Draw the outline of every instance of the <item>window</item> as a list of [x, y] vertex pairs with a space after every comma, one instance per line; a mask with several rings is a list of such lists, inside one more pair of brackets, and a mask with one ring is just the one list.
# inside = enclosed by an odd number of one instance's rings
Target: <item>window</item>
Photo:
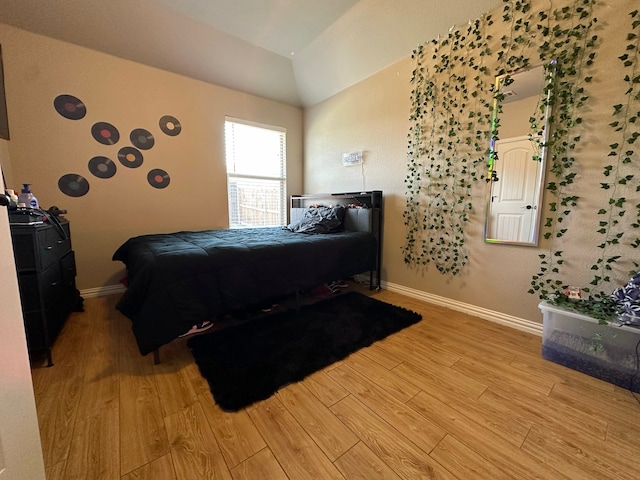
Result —
[[230, 228], [240, 228], [278, 226], [286, 225], [286, 129], [257, 124], [227, 117], [225, 123], [225, 139]]

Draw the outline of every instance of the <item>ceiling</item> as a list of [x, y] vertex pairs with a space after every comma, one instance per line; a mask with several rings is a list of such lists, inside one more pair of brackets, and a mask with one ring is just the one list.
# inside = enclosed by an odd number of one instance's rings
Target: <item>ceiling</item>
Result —
[[409, 55], [416, 46], [447, 32], [451, 26], [463, 24], [502, 4], [500, 0], [133, 0], [1, 0], [0, 5], [0, 22], [116, 56], [204, 81], [257, 95], [296, 106], [308, 107], [318, 103]]

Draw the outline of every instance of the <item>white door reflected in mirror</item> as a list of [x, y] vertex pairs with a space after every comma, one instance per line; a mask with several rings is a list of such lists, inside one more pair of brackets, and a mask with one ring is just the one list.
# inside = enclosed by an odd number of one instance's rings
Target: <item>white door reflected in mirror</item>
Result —
[[495, 147], [499, 160], [496, 164], [496, 175], [491, 190], [491, 203], [489, 225], [491, 229], [488, 233], [489, 237], [505, 241], [526, 243], [532, 241], [538, 209], [539, 184], [538, 180], [540, 175], [541, 163], [534, 160], [538, 144], [526, 136], [495, 141]]

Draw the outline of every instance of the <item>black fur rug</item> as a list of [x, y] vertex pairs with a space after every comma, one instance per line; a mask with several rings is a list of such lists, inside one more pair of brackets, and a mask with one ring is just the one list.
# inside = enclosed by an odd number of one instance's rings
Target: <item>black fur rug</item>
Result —
[[331, 298], [280, 313], [276, 313], [239, 325], [189, 339], [188, 344], [203, 376], [207, 379], [216, 402], [225, 411], [236, 411], [257, 401], [268, 398], [283, 386], [301, 380], [310, 374], [346, 357], [350, 354], [421, 320], [421, 315], [406, 309], [376, 300], [356, 292], [347, 292]]

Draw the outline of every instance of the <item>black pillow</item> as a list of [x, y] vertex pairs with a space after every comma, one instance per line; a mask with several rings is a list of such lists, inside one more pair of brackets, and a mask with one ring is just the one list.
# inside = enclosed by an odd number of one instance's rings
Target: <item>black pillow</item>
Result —
[[332, 233], [343, 230], [343, 225], [345, 214], [345, 209], [340, 205], [335, 207], [319, 207], [309, 208], [304, 214], [303, 218], [284, 227], [292, 232], [316, 234]]

